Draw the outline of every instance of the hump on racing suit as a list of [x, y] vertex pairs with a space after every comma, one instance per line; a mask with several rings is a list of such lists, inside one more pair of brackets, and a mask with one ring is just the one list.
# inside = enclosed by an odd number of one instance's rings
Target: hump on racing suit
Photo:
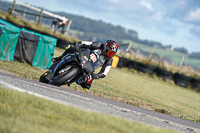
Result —
[[98, 66], [94, 69], [100, 68], [98, 67], [102, 67], [99, 73], [97, 74], [93, 73], [92, 77], [93, 79], [97, 79], [104, 78], [108, 73], [110, 71], [113, 59], [111, 58], [107, 59], [102, 53], [103, 47], [104, 49], [104, 44], [99, 42], [84, 41], [80, 41], [75, 45], [77, 45], [81, 48], [86, 48], [92, 50], [94, 50], [95, 54], [99, 55], [98, 56]]

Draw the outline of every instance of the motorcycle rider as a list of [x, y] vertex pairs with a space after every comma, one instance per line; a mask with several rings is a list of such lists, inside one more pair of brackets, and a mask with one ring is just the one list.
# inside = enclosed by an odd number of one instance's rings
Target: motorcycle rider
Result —
[[100, 79], [106, 77], [106, 76], [111, 68], [112, 62], [113, 61], [112, 57], [117, 53], [118, 47], [117, 43], [113, 40], [106, 40], [104, 43], [87, 41], [80, 41], [76, 43], [75, 47], [70, 47], [70, 45], [69, 45], [61, 56], [54, 58], [52, 58], [52, 62], [56, 62], [62, 59], [66, 54], [81, 50], [79, 49], [82, 48], [93, 50], [95, 51], [93, 55], [92, 53], [90, 56], [90, 58], [94, 63], [97, 59], [98, 61], [98, 67], [102, 67], [99, 73], [97, 74], [93, 73], [89, 75], [81, 77], [76, 83], [82, 86], [83, 89], [89, 89], [91, 86], [93, 80], [96, 79]]

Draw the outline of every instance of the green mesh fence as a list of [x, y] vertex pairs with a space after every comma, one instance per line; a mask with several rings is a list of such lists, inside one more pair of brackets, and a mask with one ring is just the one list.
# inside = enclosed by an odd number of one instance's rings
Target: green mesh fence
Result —
[[14, 54], [15, 50], [19, 35], [20, 31], [20, 28], [18, 28], [7, 22], [1, 19], [0, 20], [0, 59], [3, 60], [13, 61], [14, 57]]
[[21, 29], [1, 19], [0, 20], [0, 59], [4, 60], [13, 61], [13, 59], [17, 60], [21, 62], [25, 62], [36, 67], [45, 69], [51, 66], [51, 58], [53, 58], [55, 46], [56, 48], [57, 39], [44, 35], [25, 29], [26, 28]]

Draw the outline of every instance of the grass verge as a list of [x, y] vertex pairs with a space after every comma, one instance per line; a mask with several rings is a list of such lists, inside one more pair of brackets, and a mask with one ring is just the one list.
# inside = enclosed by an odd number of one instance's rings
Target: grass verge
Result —
[[[82, 88], [74, 83], [71, 85], [70, 89], [82, 92], [101, 97], [125, 103], [155, 111], [186, 119], [197, 122], [200, 122], [200, 94], [188, 88], [186, 89], [181, 87], [175, 86], [172, 81], [165, 82], [159, 79], [155, 76], [141, 75], [136, 72], [137, 71], [132, 71], [125, 69], [112, 68], [107, 77], [103, 79], [98, 80], [94, 80], [91, 89], [87, 91], [82, 90]], [[47, 70], [36, 68], [27, 64], [22, 64], [18, 62], [4, 61], [0, 60], [0, 68], [11, 72], [17, 76], [38, 81], [40, 75]], [[63, 50], [55, 48], [55, 56], [59, 56]]]
[[0, 132], [7, 132], [5, 133], [13, 132], [28, 133], [26, 132], [33, 133], [42, 133], [46, 132], [51, 133], [57, 132], [61, 133], [68, 132], [94, 133], [92, 132], [99, 133], [121, 133], [138, 132], [159, 133], [176, 132], [174, 131], [160, 128], [137, 123], [120, 118], [115, 117], [103, 114], [98, 114], [90, 112], [83, 111], [70, 106], [67, 106], [60, 104], [41, 98], [30, 95], [24, 93], [18, 92], [0, 87]]

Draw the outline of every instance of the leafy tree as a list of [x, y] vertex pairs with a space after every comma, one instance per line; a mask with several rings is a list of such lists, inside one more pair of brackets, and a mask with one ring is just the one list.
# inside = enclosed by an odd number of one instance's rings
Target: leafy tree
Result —
[[193, 52], [188, 56], [191, 58], [195, 58], [200, 59], [200, 52]]
[[185, 48], [183, 47], [177, 48], [178, 47], [174, 48], [174, 50], [185, 54], [188, 54], [188, 50]]

